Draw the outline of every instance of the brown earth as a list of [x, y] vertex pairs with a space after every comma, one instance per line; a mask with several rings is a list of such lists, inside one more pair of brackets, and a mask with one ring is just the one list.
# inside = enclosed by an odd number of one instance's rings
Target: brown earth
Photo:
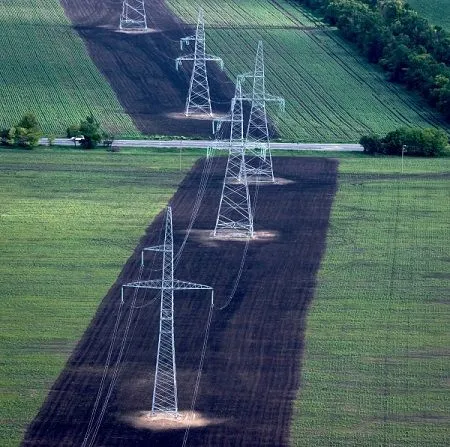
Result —
[[[175, 293], [175, 329], [179, 406], [184, 415], [195, 414], [197, 418], [187, 434], [185, 425], [148, 424], [144, 414], [151, 408], [152, 385], [157, 344], [159, 308], [158, 302], [139, 296], [137, 304], [142, 308], [134, 310], [132, 326], [118, 378], [94, 443], [99, 446], [181, 446], [186, 434], [188, 446], [287, 446], [293, 403], [300, 385], [300, 369], [307, 310], [313, 296], [320, 260], [324, 250], [330, 210], [336, 187], [337, 161], [319, 158], [274, 158], [274, 171], [289, 182], [259, 187], [254, 229], [277, 236], [250, 242], [241, 278], [233, 298], [225, 309], [219, 310], [227, 301], [241, 263], [245, 242], [224, 240], [206, 241], [204, 237], [188, 238], [176, 271], [176, 278], [212, 285], [215, 291], [215, 303], [197, 400], [193, 409], [191, 404], [208, 316], [209, 300], [205, 292]], [[103, 371], [120, 301], [120, 287], [122, 283], [138, 279], [139, 259], [142, 247], [157, 244], [163, 219], [161, 214], [152, 224], [118, 279], [103, 301], [95, 317], [25, 436], [23, 446], [80, 446], [86, 432]], [[175, 247], [180, 246], [191, 216], [205, 162], [199, 161], [182, 183], [172, 199]], [[215, 223], [226, 159], [222, 157], [214, 160], [205, 195], [192, 234], [205, 234]], [[126, 316], [129, 312], [131, 297], [127, 295], [113, 359], [117, 356]], [[111, 367], [105, 383], [110, 383], [113, 372]], [[143, 278], [151, 276], [147, 266]]]
[[[144, 133], [151, 134], [197, 136], [206, 137], [211, 135], [211, 120], [186, 118], [183, 113], [188, 89], [192, 63], [186, 62], [178, 72], [175, 68], [175, 58], [194, 51], [191, 44], [183, 53], [180, 49], [179, 38], [195, 34], [195, 24], [188, 25], [183, 23], [169, 11], [163, 0], [153, 0], [147, 3], [146, 8], [149, 32], [141, 34], [118, 32], [119, 17], [121, 10], [122, 0], [60, 0], [67, 15], [84, 41], [93, 61], [109, 82], [126, 112], [130, 115], [138, 129]], [[230, 105], [230, 100], [234, 92], [234, 85], [215, 63], [208, 63], [208, 76], [214, 113], [226, 113]]]

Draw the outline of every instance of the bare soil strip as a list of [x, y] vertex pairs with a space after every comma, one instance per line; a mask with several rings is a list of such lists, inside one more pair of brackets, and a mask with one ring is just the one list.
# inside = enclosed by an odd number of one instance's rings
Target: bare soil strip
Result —
[[[176, 278], [211, 285], [215, 288], [215, 307], [197, 401], [192, 413], [191, 405], [210, 304], [207, 296], [199, 292], [175, 293], [175, 333], [180, 408], [187, 419], [194, 419], [188, 437], [187, 446], [287, 446], [293, 402], [300, 384], [300, 370], [306, 315], [316, 284], [316, 275], [324, 249], [330, 210], [336, 187], [337, 160], [305, 158], [274, 158], [274, 171], [290, 182], [261, 187], [258, 196], [254, 230], [276, 235], [250, 242], [241, 280], [234, 297], [225, 309], [219, 310], [227, 301], [240, 265], [245, 244], [241, 241], [218, 240], [211, 244], [205, 243], [204, 236], [214, 225], [221, 189], [226, 158], [215, 158], [207, 190], [193, 230], [202, 237], [189, 238], [176, 271]], [[23, 446], [80, 446], [88, 425], [106, 358], [120, 300], [120, 284], [137, 279], [141, 247], [157, 244], [163, 216], [161, 214], [152, 224], [118, 279], [105, 298], [91, 324], [25, 436]], [[145, 416], [151, 408], [152, 388], [157, 343], [159, 310], [157, 298], [139, 296], [134, 313], [130, 341], [127, 345], [121, 371], [96, 439], [97, 446], [182, 446], [186, 425], [181, 420], [179, 424], [154, 423]], [[203, 168], [201, 160], [182, 183], [172, 200], [176, 248], [180, 246], [189, 223]], [[130, 310], [131, 296], [126, 299], [125, 312]], [[121, 321], [118, 340], [123, 335], [124, 321]], [[148, 265], [143, 278], [150, 275]], [[113, 357], [117, 355], [118, 342]]]
[[[211, 136], [211, 121], [202, 119], [187, 119], [183, 113], [188, 89], [192, 63], [186, 63], [178, 72], [175, 68], [175, 59], [182, 54], [180, 50], [179, 38], [195, 34], [195, 30], [184, 25], [166, 7], [164, 0], [153, 0], [147, 10], [149, 33], [128, 33], [118, 32], [119, 16], [121, 12], [121, 2], [110, 0], [60, 0], [67, 15], [84, 41], [93, 61], [109, 82], [126, 112], [131, 116], [137, 128], [144, 133], [151, 134], [198, 136]], [[210, 63], [207, 68], [214, 112], [224, 113], [228, 111], [231, 98], [234, 92], [234, 85], [216, 64]], [[192, 44], [185, 53], [193, 52]]]

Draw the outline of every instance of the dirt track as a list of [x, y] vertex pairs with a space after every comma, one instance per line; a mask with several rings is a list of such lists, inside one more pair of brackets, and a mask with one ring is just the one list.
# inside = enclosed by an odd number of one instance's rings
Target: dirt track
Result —
[[[195, 409], [207, 418], [220, 419], [217, 423], [201, 428], [191, 428], [186, 446], [287, 446], [293, 401], [300, 384], [300, 369], [306, 313], [314, 291], [316, 274], [324, 248], [330, 209], [336, 186], [337, 161], [325, 159], [288, 158], [274, 158], [276, 175], [292, 182], [263, 186], [259, 190], [254, 230], [268, 230], [278, 235], [275, 239], [250, 243], [241, 279], [234, 298], [226, 309], [214, 311], [202, 377]], [[68, 364], [55, 384], [39, 414], [29, 428], [23, 446], [81, 446], [99, 385], [120, 298], [120, 284], [136, 279], [141, 248], [158, 242], [154, 235], [159, 233], [162, 221], [160, 216], [149, 228], [145, 238], [125, 266], [120, 277], [103, 301], [96, 315]], [[122, 370], [94, 444], [98, 446], [181, 446], [185, 430], [157, 431], [134, 428], [122, 418], [151, 408], [152, 386], [157, 340], [159, 308], [156, 302], [135, 311], [133, 336], [127, 348]], [[244, 243], [240, 242], [213, 242], [193, 237], [188, 240], [176, 273], [177, 278], [211, 285], [215, 288], [216, 307], [226, 303], [241, 261]], [[179, 400], [180, 410], [189, 410], [203, 341], [209, 302], [204, 293], [177, 294], [175, 305], [175, 320]], [[184, 229], [188, 226], [204, 163], [200, 161], [186, 178], [172, 200], [176, 248], [181, 244]], [[194, 227], [194, 235], [204, 234], [213, 227], [221, 189], [225, 158], [215, 159], [207, 191]]]
[[[164, 0], [153, 0], [147, 8], [149, 32], [144, 34], [128, 34], [117, 31], [122, 0], [60, 0], [67, 14], [86, 44], [91, 58], [110, 83], [124, 109], [132, 118], [139, 130], [145, 133], [153, 134], [197, 136], [211, 136], [211, 121], [187, 119], [183, 114], [192, 66], [189, 62], [178, 72], [175, 68], [175, 59], [182, 54], [179, 45], [179, 38], [194, 34], [196, 30], [183, 24], [166, 8]], [[210, 63], [207, 68], [214, 112], [226, 113], [229, 108], [229, 102], [234, 92], [234, 86], [216, 64]], [[193, 48], [188, 48], [185, 53], [192, 52]]]

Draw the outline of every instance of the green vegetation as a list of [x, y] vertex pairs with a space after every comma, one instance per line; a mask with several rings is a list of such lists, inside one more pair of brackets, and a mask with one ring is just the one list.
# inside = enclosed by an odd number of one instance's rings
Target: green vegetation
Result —
[[440, 130], [431, 128], [423, 129], [411, 128], [413, 129], [401, 128], [388, 133], [384, 138], [374, 135], [363, 136], [360, 140], [360, 144], [364, 147], [364, 151], [370, 154], [377, 153], [391, 155], [424, 156], [429, 157], [438, 156], [447, 154], [446, 150], [448, 142], [448, 138], [446, 133]]
[[416, 10], [420, 14], [429, 20], [429, 22], [435, 25], [441, 26], [450, 32], [450, 2], [447, 0], [408, 0], [407, 2], [412, 9]]
[[[319, 142], [357, 142], [361, 136], [370, 132], [384, 134], [396, 128], [404, 126], [422, 127], [439, 126], [450, 129], [448, 125], [443, 124], [443, 118], [427, 106], [422, 99], [408, 93], [402, 87], [386, 82], [385, 75], [379, 68], [367, 62], [352, 48], [339, 37], [337, 30], [325, 26], [309, 15], [295, 2], [283, 0], [272, 2], [257, 0], [242, 2], [224, 0], [221, 4], [221, 14], [217, 14], [217, 1], [207, 0], [202, 3], [205, 13], [208, 52], [224, 57], [225, 67], [232, 80], [237, 74], [252, 71], [258, 40], [263, 39], [265, 54], [268, 92], [282, 96], [286, 99], [286, 114], [269, 109], [282, 138], [296, 141]], [[175, 13], [189, 23], [196, 23], [197, 6], [189, 0], [171, 0], [167, 2]]]
[[71, 125], [67, 130], [67, 138], [73, 138], [82, 137], [81, 144], [83, 148], [90, 149], [95, 148], [103, 139], [107, 137], [106, 133], [102, 130], [99, 121], [94, 118], [95, 117], [91, 115], [86, 117], [86, 119], [80, 121], [80, 125]]
[[345, 38], [356, 45], [360, 51], [370, 62], [377, 63], [388, 73], [391, 81], [405, 84], [408, 88], [419, 92], [432, 106], [437, 108], [450, 123], [450, 34], [440, 27], [431, 26], [428, 21], [409, 8], [404, 0], [298, 0], [298, 2], [319, 10], [332, 25], [336, 25]]
[[[448, 233], [448, 182], [450, 159], [407, 159], [403, 176], [399, 158], [369, 157], [363, 154], [332, 154], [340, 159], [339, 191], [334, 203], [325, 259], [320, 274], [317, 296], [309, 313], [302, 389], [297, 404], [292, 431], [293, 443], [300, 446], [353, 445], [444, 446], [448, 409], [446, 374], [449, 365], [445, 358], [449, 342], [447, 335]], [[6, 447], [18, 445], [24, 429], [36, 413], [50, 387], [110, 286], [151, 220], [162, 209], [199, 152], [186, 152], [180, 158], [176, 150], [123, 149], [120, 153], [97, 151], [81, 152], [75, 149], [39, 148], [32, 152], [13, 149], [0, 149], [1, 254], [2, 312], [0, 318], [0, 387], [0, 444]]]
[[53, 133], [61, 136], [68, 124], [78, 121], [91, 113], [102, 123], [108, 132], [117, 134], [139, 135], [131, 119], [123, 110], [110, 86], [97, 69], [89, 57], [83, 43], [64, 14], [64, 11], [58, 0], [35, 0], [31, 2], [25, 0], [1, 1], [0, 16], [0, 40], [2, 59], [0, 66], [0, 128], [10, 127], [29, 111], [35, 113], [44, 133]]
[[443, 446], [448, 445], [449, 402], [448, 398], [449, 290], [448, 222], [450, 218], [448, 204], [449, 159], [405, 159], [405, 175], [400, 174], [400, 158], [347, 157], [340, 159], [339, 189], [334, 202], [327, 241], [327, 248], [318, 279], [318, 289], [307, 319], [306, 350], [302, 366], [302, 387], [296, 405], [292, 429], [292, 444], [296, 446]]
[[180, 158], [178, 151], [125, 149], [118, 153], [99, 151], [81, 152], [75, 149], [38, 148], [33, 151], [5, 148], [0, 149], [0, 225], [2, 229], [0, 236], [0, 282], [2, 286], [2, 309], [0, 315], [0, 443], [1, 447], [18, 446], [24, 429], [36, 414], [51, 385], [63, 367], [71, 351], [89, 323], [98, 306], [151, 221], [167, 202], [200, 152], [184, 152]]
[[18, 123], [18, 124], [10, 128], [1, 130], [0, 135], [0, 144], [9, 145], [15, 145], [23, 147], [32, 148], [38, 145], [39, 139], [42, 135], [40, 126], [34, 114], [30, 113], [26, 113], [22, 118]]

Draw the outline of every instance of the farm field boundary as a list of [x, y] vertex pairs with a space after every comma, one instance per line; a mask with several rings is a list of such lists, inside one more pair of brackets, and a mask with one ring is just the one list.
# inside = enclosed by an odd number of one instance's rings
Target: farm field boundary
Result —
[[[198, 149], [206, 149], [211, 147], [213, 142], [210, 140], [114, 140], [114, 147], [121, 148], [173, 148]], [[326, 143], [281, 143], [277, 142], [269, 144], [272, 150], [295, 150], [340, 151], [360, 152], [364, 149], [360, 144]], [[53, 144], [59, 146], [67, 146], [74, 147], [73, 140], [66, 138], [58, 138], [54, 140]], [[44, 146], [48, 146], [48, 138], [42, 138], [38, 144]], [[227, 154], [227, 149], [218, 151], [223, 154]]]
[[[439, 114], [428, 107], [425, 101], [394, 84], [387, 82], [383, 72], [360, 57], [354, 49], [340, 38], [336, 30], [323, 24], [293, 2], [282, 0], [273, 1], [253, 0], [248, 2], [222, 1], [219, 15], [216, 1], [206, 0], [201, 4], [204, 9], [209, 52], [224, 57], [225, 68], [231, 79], [235, 79], [237, 74], [252, 71], [257, 42], [263, 39], [266, 65], [266, 84], [268, 92], [284, 97], [286, 101], [286, 114], [270, 109], [270, 113], [276, 128], [282, 138], [291, 141], [314, 142], [357, 142], [361, 136], [372, 132], [382, 134], [401, 126], [440, 126], [448, 130], [449, 126]], [[168, 6], [187, 23], [194, 25], [197, 17], [197, 5], [187, 0], [168, 0]], [[244, 84], [243, 89], [250, 88]]]
[[301, 387], [292, 424], [292, 446], [369, 446], [382, 445], [440, 447], [448, 444], [449, 402], [448, 398], [449, 344], [449, 281], [448, 188], [450, 176], [450, 159], [406, 159], [402, 176], [400, 158], [352, 158], [340, 159], [338, 189], [333, 207], [327, 239], [327, 248], [318, 277], [318, 287], [308, 315]]
[[[180, 54], [179, 38], [193, 33], [192, 28], [187, 28], [167, 7], [164, 0], [154, 0], [147, 5], [149, 33], [122, 33], [117, 31], [121, 9], [121, 3], [104, 0], [62, 0], [62, 4], [80, 36], [84, 41], [91, 57], [101, 72], [105, 75], [123, 106], [141, 132], [156, 135], [168, 135], [207, 136], [211, 135], [211, 121], [207, 119], [194, 119], [185, 117], [184, 110], [190, 75], [190, 64], [178, 71], [175, 67], [175, 60]], [[222, 113], [228, 112], [231, 97], [235, 88], [215, 63], [208, 66], [210, 86], [217, 101], [215, 110]]]
[[[217, 14], [217, 2], [206, 0], [202, 5], [205, 10], [208, 52], [224, 58], [226, 72], [221, 72], [216, 64], [209, 64], [208, 71], [213, 108], [219, 114], [227, 112], [234, 89], [234, 79], [237, 74], [253, 70], [257, 41], [262, 38], [265, 46], [267, 85], [268, 91], [285, 97], [287, 107], [285, 115], [270, 109], [273, 132], [285, 140], [311, 142], [357, 142], [361, 135], [373, 132], [383, 134], [399, 126], [439, 126], [449, 129], [438, 113], [428, 107], [424, 101], [401, 88], [386, 81], [382, 72], [364, 61], [356, 52], [338, 37], [337, 32], [314, 19], [293, 3], [284, 0], [241, 2], [225, 0], [220, 4], [221, 14]], [[136, 35], [116, 32], [121, 6], [105, 0], [63, 0], [62, 4], [86, 45], [90, 55], [101, 72], [106, 76], [125, 110], [129, 113], [139, 130], [147, 134], [203, 137], [211, 135], [210, 120], [188, 119], [183, 114], [192, 64], [186, 63], [179, 72], [175, 68], [175, 58], [181, 55], [179, 39], [194, 32], [198, 10], [195, 4], [186, 0], [154, 1], [148, 13], [150, 32]]]
[[[214, 286], [216, 307], [213, 314], [204, 367], [195, 409], [215, 423], [203, 428], [191, 428], [186, 446], [215, 446], [237, 444], [249, 446], [288, 446], [293, 399], [299, 384], [299, 367], [303, 341], [304, 319], [315, 285], [315, 273], [319, 266], [336, 179], [337, 161], [324, 158], [274, 157], [274, 169], [288, 181], [278, 185], [268, 185], [260, 187], [256, 209], [255, 231], [268, 231], [274, 237], [250, 242], [241, 278], [234, 296], [228, 299], [243, 257], [244, 242], [211, 240], [209, 234], [213, 226], [221, 190], [226, 159], [222, 157], [214, 159], [205, 196], [194, 226], [176, 269], [176, 277]], [[162, 220], [161, 215], [149, 228], [146, 236], [124, 267], [118, 280], [105, 298], [90, 326], [53, 388], [39, 414], [28, 431], [23, 445], [81, 445], [101, 378], [120, 299], [120, 284], [137, 278], [140, 260], [140, 247], [158, 244]], [[160, 445], [173, 446], [182, 444], [184, 431], [156, 431], [135, 428], [128, 422], [131, 415], [151, 408], [152, 383], [158, 332], [158, 301], [150, 295], [138, 297], [132, 319], [130, 343], [126, 345], [122, 369], [98, 434], [97, 443], [101, 445]], [[175, 298], [175, 320], [179, 406], [182, 411], [190, 408], [210, 301], [193, 293]], [[175, 247], [179, 247], [188, 226], [203, 170], [202, 162], [197, 164], [170, 201], [173, 212]], [[158, 266], [148, 260], [144, 277]], [[119, 326], [118, 339], [123, 338], [123, 326]]]
[[63, 135], [69, 125], [77, 123], [91, 113], [100, 121], [107, 132], [137, 137], [139, 133], [128, 115], [124, 111], [107, 81], [100, 73], [90, 58], [82, 41], [73, 29], [58, 0], [36, 0], [32, 2], [24, 0], [1, 1], [0, 16], [0, 42], [2, 50], [2, 61], [0, 65], [0, 129], [8, 128], [16, 124], [25, 113], [34, 112], [45, 134]]
[[37, 413], [49, 390], [93, 316], [98, 305], [141, 237], [149, 223], [167, 202], [199, 154], [191, 150], [180, 159], [175, 151], [129, 149], [120, 153], [51, 148], [38, 148], [31, 151], [0, 148], [0, 225], [2, 229], [0, 237], [0, 283], [2, 287], [2, 308], [0, 315], [0, 441], [1, 447], [16, 447], [21, 441], [26, 427]]

